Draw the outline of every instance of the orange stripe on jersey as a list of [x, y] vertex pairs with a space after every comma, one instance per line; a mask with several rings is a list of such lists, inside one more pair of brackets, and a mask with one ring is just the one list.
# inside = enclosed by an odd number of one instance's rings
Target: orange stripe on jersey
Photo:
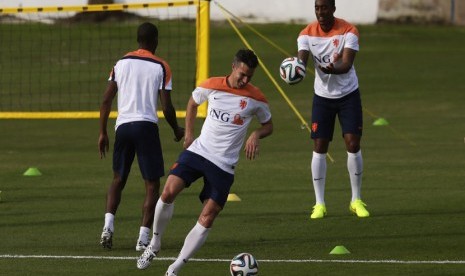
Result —
[[112, 67], [112, 69], [110, 73], [109, 80], [112, 79], [110, 80], [114, 80], [115, 76], [114, 75], [114, 67]]
[[130, 52], [125, 55], [125, 57], [132, 56], [144, 58], [149, 59], [151, 59], [159, 63], [162, 63], [164, 67], [166, 72], [165, 83], [168, 83], [171, 79], [172, 75], [171, 70], [169, 66], [164, 60], [159, 57], [156, 56], [149, 51], [144, 49], [138, 49], [138, 50]]
[[306, 35], [314, 37], [332, 37], [338, 35], [342, 35], [349, 32], [354, 34], [358, 37], [359, 37], [359, 33], [356, 27], [353, 25], [342, 19], [336, 18], [335, 19], [335, 23], [332, 29], [327, 33], [322, 30], [318, 22], [317, 21], [310, 24], [304, 29], [303, 29], [299, 35]]
[[208, 89], [216, 90], [242, 96], [248, 97], [256, 100], [267, 103], [265, 96], [259, 88], [249, 83], [245, 87], [241, 89], [237, 89], [229, 87], [227, 83], [227, 77], [213, 77], [206, 80], [199, 85], [200, 87]]

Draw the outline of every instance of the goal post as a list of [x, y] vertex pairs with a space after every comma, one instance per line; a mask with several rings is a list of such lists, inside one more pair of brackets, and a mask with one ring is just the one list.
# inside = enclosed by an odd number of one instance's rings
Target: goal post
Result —
[[[136, 35], [137, 26], [144, 21], [154, 22], [159, 28], [159, 45], [156, 54], [168, 62], [173, 73], [173, 102], [177, 110], [176, 115], [180, 118], [185, 117], [185, 107], [193, 89], [201, 82], [209, 77], [209, 54], [210, 0], [195, 0], [191, 1], [171, 0], [164, 2], [139, 3], [75, 6], [36, 7], [0, 7], [0, 52], [0, 71], [0, 119], [68, 119], [99, 118], [99, 107], [111, 68], [120, 57], [137, 48]], [[76, 15], [117, 12], [105, 20], [99, 21], [87, 21]], [[201, 105], [198, 111], [198, 117], [206, 117], [206, 105]], [[116, 118], [116, 102], [109, 117]], [[159, 117], [163, 117], [163, 113], [159, 111]]]

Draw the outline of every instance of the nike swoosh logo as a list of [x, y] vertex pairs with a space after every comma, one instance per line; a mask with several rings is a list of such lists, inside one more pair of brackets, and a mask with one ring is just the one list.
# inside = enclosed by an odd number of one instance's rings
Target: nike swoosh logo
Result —
[[312, 46], [315, 46], [319, 44], [317, 43], [313, 44], [312, 42]]
[[325, 178], [315, 178], [312, 180], [317, 181], [324, 179]]
[[359, 172], [361, 173], [355, 173], [356, 176], [362, 175], [363, 172]]

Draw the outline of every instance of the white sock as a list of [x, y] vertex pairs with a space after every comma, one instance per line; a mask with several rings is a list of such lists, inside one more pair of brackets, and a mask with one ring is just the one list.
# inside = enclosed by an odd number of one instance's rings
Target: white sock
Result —
[[105, 216], [104, 228], [106, 228], [110, 229], [111, 232], [114, 232], [114, 220], [115, 216], [114, 215], [110, 213], [106, 213]]
[[139, 237], [138, 239], [140, 242], [141, 240], [143, 244], [147, 244], [149, 241], [150, 232], [150, 228], [142, 226], [141, 225], [139, 233]]
[[357, 153], [353, 153], [347, 152], [348, 156], [347, 161], [347, 166], [350, 178], [350, 181], [352, 193], [352, 197], [351, 201], [354, 201], [358, 199], [361, 199], [361, 186], [362, 182], [363, 164], [363, 160], [361, 152], [361, 150], [360, 149]]
[[160, 198], [157, 202], [154, 215], [153, 230], [153, 235], [150, 244], [154, 252], [158, 252], [161, 247], [161, 239], [164, 232], [173, 214], [174, 208], [174, 204], [167, 204], [163, 202]]
[[316, 204], [325, 204], [324, 198], [325, 188], [325, 184], [327, 168], [326, 159], [326, 154], [321, 154], [314, 152], [313, 153], [311, 166], [313, 185], [315, 193]]
[[197, 222], [196, 224], [185, 238], [185, 241], [179, 255], [174, 263], [169, 266], [168, 271], [173, 273], [178, 274], [179, 271], [195, 253], [201, 248], [208, 236], [209, 232], [211, 228], [204, 228], [201, 224]]

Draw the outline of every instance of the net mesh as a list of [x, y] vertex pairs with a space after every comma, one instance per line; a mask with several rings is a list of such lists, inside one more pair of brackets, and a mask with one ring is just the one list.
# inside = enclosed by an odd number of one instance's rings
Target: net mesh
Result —
[[167, 4], [163, 7], [145, 7], [111, 11], [98, 8], [96, 12], [82, 12], [56, 8], [58, 11], [20, 12], [7, 14], [0, 12], [0, 103], [0, 112], [43, 112], [66, 111], [98, 111], [111, 68], [118, 60], [128, 52], [137, 49], [136, 33], [138, 25], [147, 21], [154, 23], [159, 28], [159, 45], [155, 54], [169, 62], [173, 75], [173, 101], [177, 109], [183, 109], [195, 84], [196, 60], [196, 17], [197, 9], [196, 5], [176, 6]]

